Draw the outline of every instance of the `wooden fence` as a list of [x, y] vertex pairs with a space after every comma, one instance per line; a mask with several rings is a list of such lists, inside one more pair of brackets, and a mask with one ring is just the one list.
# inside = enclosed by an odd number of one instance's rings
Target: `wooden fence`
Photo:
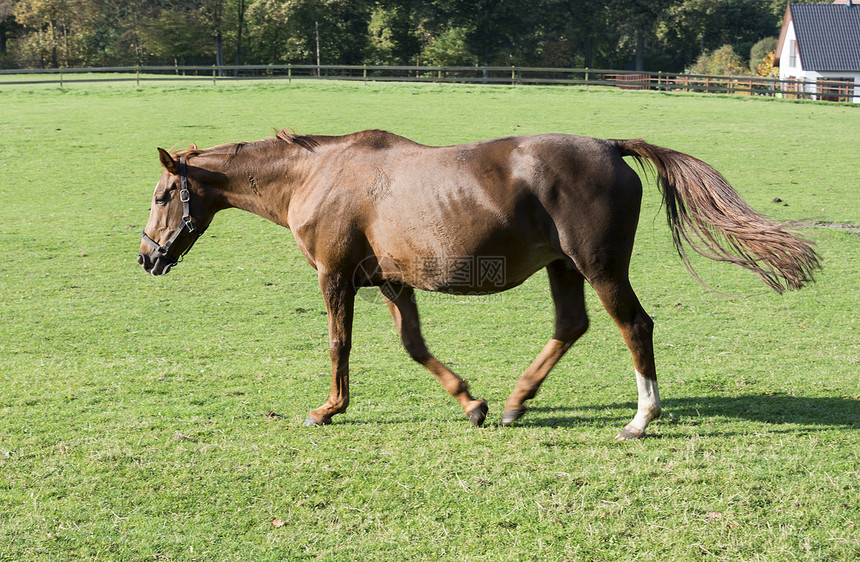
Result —
[[467, 66], [438, 67], [426, 66], [326, 65], [283, 65], [199, 66], [151, 66], [0, 70], [0, 88], [17, 85], [54, 84], [64, 87], [83, 82], [132, 81], [139, 85], [148, 81], [183, 80], [205, 80], [215, 83], [232, 80], [265, 79], [319, 79], [365, 81], [386, 81], [524, 85], [564, 85], [617, 87], [623, 89], [698, 92], [849, 102], [860, 102], [860, 83], [822, 80], [814, 81], [782, 80], [749, 76], [721, 76], [640, 72], [598, 69], [573, 69], [538, 67]]

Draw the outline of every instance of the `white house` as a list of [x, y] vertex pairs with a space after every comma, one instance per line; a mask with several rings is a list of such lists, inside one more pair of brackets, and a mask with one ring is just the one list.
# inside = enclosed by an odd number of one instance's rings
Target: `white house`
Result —
[[779, 67], [780, 80], [801, 80], [809, 82], [798, 88], [814, 94], [813, 98], [818, 99], [860, 102], [860, 0], [838, 0], [831, 4], [788, 4], [776, 51], [774, 65]]

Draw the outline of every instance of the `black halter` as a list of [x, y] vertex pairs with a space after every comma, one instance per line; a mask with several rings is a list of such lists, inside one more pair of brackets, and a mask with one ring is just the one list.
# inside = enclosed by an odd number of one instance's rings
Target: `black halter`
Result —
[[[144, 230], [142, 234], [142, 240], [154, 248], [160, 257], [168, 258], [175, 264], [188, 252], [199, 237], [203, 234], [204, 230], [200, 230], [196, 229], [190, 211], [190, 192], [188, 188], [187, 171], [187, 167], [184, 156], [180, 156], [180, 190], [179, 194], [183, 207], [183, 219], [171, 235], [165, 244], [160, 245], [154, 240], [148, 236]], [[174, 243], [185, 231], [194, 237], [191, 243], [185, 251], [178, 257], [169, 256], [169, 249]]]

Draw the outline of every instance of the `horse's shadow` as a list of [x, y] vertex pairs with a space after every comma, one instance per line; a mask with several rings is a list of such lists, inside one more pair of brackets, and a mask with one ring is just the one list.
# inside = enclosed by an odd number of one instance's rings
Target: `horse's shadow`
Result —
[[[860, 400], [846, 397], [808, 397], [773, 394], [754, 394], [738, 396], [712, 396], [666, 399], [662, 401], [662, 416], [659, 423], [691, 425], [714, 418], [733, 418], [772, 426], [791, 425], [809, 426], [804, 431], [835, 428], [860, 429]], [[540, 406], [529, 408], [529, 413], [517, 424], [524, 426], [570, 426], [579, 423], [602, 423], [623, 425], [637, 408], [636, 402], [624, 402], [599, 405], [588, 405], [576, 407], [564, 407]], [[726, 434], [715, 424], [702, 432]], [[799, 431], [795, 426], [790, 431]]]

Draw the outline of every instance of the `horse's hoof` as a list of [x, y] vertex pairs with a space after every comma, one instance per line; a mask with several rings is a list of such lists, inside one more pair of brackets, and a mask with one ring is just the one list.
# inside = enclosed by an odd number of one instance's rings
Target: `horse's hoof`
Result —
[[486, 418], [488, 411], [488, 406], [485, 401], [481, 403], [481, 404], [469, 412], [468, 411], [468, 416], [473, 426], [478, 427], [482, 426]]
[[521, 409], [513, 410], [504, 410], [501, 423], [504, 426], [508, 426], [519, 419], [525, 414], [526, 410], [525, 407]]
[[615, 439], [619, 441], [624, 441], [644, 438], [645, 434], [644, 430], [630, 429], [625, 427], [616, 437]]
[[331, 424], [331, 417], [324, 417], [322, 421], [318, 421], [309, 415], [304, 422], [304, 426], [309, 427], [316, 427]]

